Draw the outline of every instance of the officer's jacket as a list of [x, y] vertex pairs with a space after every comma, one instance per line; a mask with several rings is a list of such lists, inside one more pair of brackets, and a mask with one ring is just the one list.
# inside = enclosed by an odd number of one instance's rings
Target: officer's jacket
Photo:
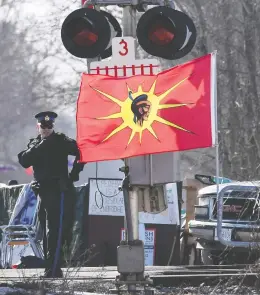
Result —
[[35, 180], [40, 181], [45, 181], [49, 179], [57, 178], [68, 179], [68, 155], [79, 157], [79, 153], [76, 141], [68, 137], [61, 133], [53, 133], [45, 139], [42, 140], [40, 136], [34, 139], [31, 139], [27, 147], [27, 149], [19, 153], [18, 156], [19, 163], [25, 168], [33, 166]]

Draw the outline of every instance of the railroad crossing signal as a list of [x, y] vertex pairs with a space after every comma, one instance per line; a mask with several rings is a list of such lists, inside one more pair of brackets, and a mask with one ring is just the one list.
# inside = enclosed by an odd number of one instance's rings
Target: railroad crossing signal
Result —
[[69, 14], [62, 24], [61, 32], [61, 36], [64, 47], [73, 55], [80, 58], [93, 58], [99, 56], [102, 58], [106, 58], [112, 55], [111, 42], [112, 37], [118, 36], [122, 36], [122, 30], [117, 20], [110, 14], [104, 11], [99, 11], [89, 8], [81, 8]]
[[160, 7], [155, 7], [149, 10], [141, 16], [137, 26], [137, 38], [140, 45], [147, 53], [170, 60], [178, 59], [183, 57], [191, 51], [196, 41], [196, 29], [191, 19], [184, 13], [165, 6], [158, 6]]
[[[148, 10], [141, 16], [136, 29], [136, 33], [139, 44], [149, 54], [166, 59], [172, 60], [182, 58], [191, 51], [195, 44], [196, 40], [196, 29], [192, 20], [185, 14], [172, 8], [164, 6], [159, 6]], [[100, 10], [100, 11], [90, 8], [81, 8], [71, 13], [65, 20], [62, 26], [61, 33], [62, 41], [66, 49], [73, 55], [80, 58], [91, 58], [100, 57], [104, 59], [112, 55], [111, 41], [113, 37], [122, 37], [122, 30], [117, 20], [110, 13]]]

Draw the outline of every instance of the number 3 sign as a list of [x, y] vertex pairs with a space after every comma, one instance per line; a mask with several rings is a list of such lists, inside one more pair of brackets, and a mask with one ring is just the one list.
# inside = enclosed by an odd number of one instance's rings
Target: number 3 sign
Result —
[[128, 44], [123, 38], [119, 44], [123, 46], [123, 51], [119, 51], [119, 54], [122, 56], [124, 56], [128, 54]]
[[112, 58], [116, 60], [120, 59], [120, 60], [124, 59], [125, 60], [131, 60], [135, 59], [135, 39], [131, 37], [116, 37], [118, 38], [113, 38], [112, 43]]
[[159, 71], [159, 61], [156, 59], [135, 59], [135, 39], [132, 37], [116, 37], [112, 39], [112, 57], [110, 60], [96, 61], [90, 63], [90, 67], [89, 74], [98, 74], [114, 76], [119, 77], [126, 77], [138, 75], [156, 75]]

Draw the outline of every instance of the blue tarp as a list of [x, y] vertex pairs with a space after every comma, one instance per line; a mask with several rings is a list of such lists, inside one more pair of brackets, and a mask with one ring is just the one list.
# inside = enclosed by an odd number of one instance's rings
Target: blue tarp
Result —
[[35, 194], [31, 188], [30, 184], [26, 184], [23, 188], [18, 197], [16, 204], [14, 208], [13, 214], [9, 222], [9, 224], [15, 225], [22, 224], [31, 225], [36, 212], [37, 200], [37, 198]]

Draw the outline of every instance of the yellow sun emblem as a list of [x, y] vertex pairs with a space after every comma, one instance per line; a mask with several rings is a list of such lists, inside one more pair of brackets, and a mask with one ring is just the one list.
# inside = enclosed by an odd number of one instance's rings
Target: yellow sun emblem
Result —
[[143, 90], [141, 85], [139, 85], [137, 92], [133, 93], [133, 92], [127, 85], [128, 95], [124, 101], [118, 99], [110, 95], [92, 87], [92, 89], [96, 91], [112, 101], [121, 107], [121, 111], [104, 117], [100, 117], [95, 119], [103, 120], [119, 118], [123, 120], [122, 124], [113, 130], [109, 135], [104, 138], [102, 142], [107, 140], [119, 132], [128, 127], [132, 130], [132, 131], [127, 144], [128, 146], [134, 137], [139, 132], [139, 140], [141, 144], [142, 139], [142, 135], [143, 131], [147, 129], [157, 140], [158, 138], [152, 127], [153, 122], [157, 121], [161, 123], [175, 128], [187, 132], [194, 133], [178, 125], [166, 120], [156, 114], [159, 112], [157, 111], [163, 109], [183, 107], [189, 105], [189, 103], [177, 104], [160, 104], [161, 101], [172, 91], [180, 85], [190, 77], [187, 77], [179, 82], [163, 93], [157, 96], [155, 93], [156, 79], [147, 93]]

